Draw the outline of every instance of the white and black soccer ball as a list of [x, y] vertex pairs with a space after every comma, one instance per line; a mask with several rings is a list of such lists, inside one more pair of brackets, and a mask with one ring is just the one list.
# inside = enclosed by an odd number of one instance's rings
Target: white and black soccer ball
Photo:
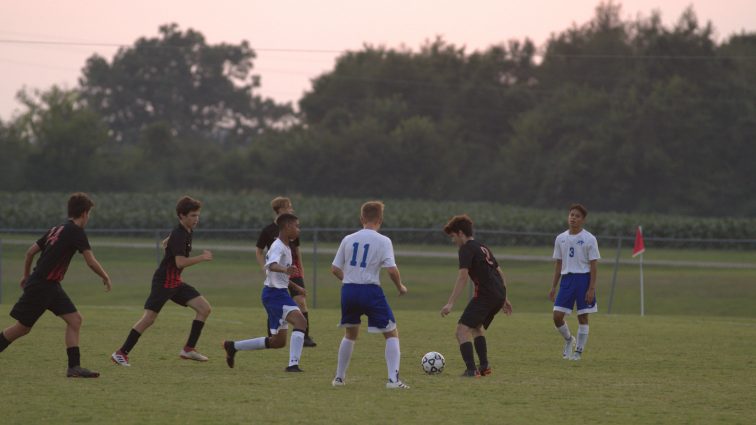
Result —
[[422, 357], [421, 364], [424, 372], [430, 375], [439, 374], [442, 372], [445, 366], [445, 360], [444, 356], [440, 353], [433, 351], [427, 353]]

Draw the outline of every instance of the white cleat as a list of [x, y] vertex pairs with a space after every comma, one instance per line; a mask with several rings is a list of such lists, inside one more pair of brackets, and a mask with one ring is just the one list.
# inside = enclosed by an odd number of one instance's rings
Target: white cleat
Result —
[[563, 349], [562, 358], [565, 359], [571, 359], [573, 351], [574, 351], [576, 344], [576, 340], [574, 336], [573, 336], [569, 339], [571, 340], [566, 341]]
[[185, 351], [186, 350], [181, 350], [179, 354], [182, 359], [194, 360], [197, 361], [204, 362], [208, 361], [208, 357], [205, 356], [195, 350]]
[[343, 379], [342, 378], [336, 377], [332, 382], [332, 386], [334, 387], [345, 386], [345, 383]]
[[580, 351], [575, 351], [570, 358], [570, 360], [578, 361], [581, 360], [582, 356], [582, 352]]
[[396, 382], [389, 380], [386, 385], [386, 388], [391, 389], [410, 389], [410, 387], [400, 380], [397, 380]]
[[129, 367], [130, 365], [128, 361], [128, 357], [125, 353], [124, 355], [120, 350], [111, 354], [111, 360], [112, 360], [114, 364], [122, 366]]

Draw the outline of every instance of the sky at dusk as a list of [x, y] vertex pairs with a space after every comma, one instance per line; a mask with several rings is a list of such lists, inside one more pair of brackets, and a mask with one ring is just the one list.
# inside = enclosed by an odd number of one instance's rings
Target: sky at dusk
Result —
[[[28, 40], [118, 45], [132, 45], [140, 36], [156, 37], [159, 25], [176, 22], [183, 29], [192, 28], [202, 33], [210, 44], [225, 42], [236, 44], [246, 39], [259, 56], [254, 62], [254, 74], [261, 76], [262, 86], [257, 93], [281, 102], [296, 102], [309, 87], [312, 79], [330, 70], [341, 51], [361, 49], [364, 44], [381, 45], [391, 48], [402, 46], [415, 50], [427, 40], [440, 36], [450, 43], [466, 47], [468, 52], [515, 39], [531, 38], [538, 46], [543, 45], [552, 33], [558, 33], [576, 24], [581, 25], [591, 19], [600, 0], [532, 0], [524, 1], [494, 0], [469, 1], [431, 0], [394, 0], [374, 1], [344, 0], [294, 1], [216, 0], [212, 2], [189, 0], [132, 0], [128, 2], [105, 0], [27, 0], [1, 2], [0, 15], [0, 119], [9, 120], [20, 107], [14, 96], [23, 87], [46, 90], [54, 84], [69, 88], [75, 87], [87, 58], [96, 52], [110, 61], [117, 50], [115, 46], [83, 46], [27, 44]], [[622, 19], [633, 19], [639, 15], [648, 17], [654, 9], [660, 11], [665, 25], [674, 23], [687, 6], [692, 5], [701, 23], [711, 21], [720, 41], [737, 32], [756, 32], [756, 0], [622, 0]]]

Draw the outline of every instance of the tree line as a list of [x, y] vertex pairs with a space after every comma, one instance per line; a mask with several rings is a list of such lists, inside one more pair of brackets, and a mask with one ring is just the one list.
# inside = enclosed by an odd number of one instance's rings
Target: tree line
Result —
[[149, 191], [194, 188], [231, 191], [257, 190], [326, 196], [412, 198], [492, 202], [534, 207], [560, 208], [574, 200], [599, 210], [709, 215], [752, 216], [756, 211], [756, 103], [756, 33], [734, 34], [719, 42], [711, 23], [701, 24], [692, 9], [686, 10], [672, 26], [665, 26], [658, 13], [623, 21], [619, 4], [601, 3], [590, 21], [554, 34], [541, 48], [529, 40], [511, 40], [474, 53], [439, 38], [426, 42], [418, 51], [369, 46], [340, 55], [333, 69], [313, 80], [311, 89], [301, 98], [297, 109], [256, 94], [261, 82], [254, 72], [255, 50], [247, 43], [209, 45], [200, 32], [173, 24], [160, 27], [158, 37], [146, 37], [120, 49], [111, 60], [95, 55], [86, 61], [77, 88], [20, 92], [23, 111], [8, 122], [0, 122], [0, 191], [72, 190]]

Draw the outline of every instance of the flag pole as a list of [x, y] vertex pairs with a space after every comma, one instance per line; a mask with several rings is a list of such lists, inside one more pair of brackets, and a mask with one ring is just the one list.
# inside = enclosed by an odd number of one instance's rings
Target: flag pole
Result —
[[642, 226], [637, 226], [635, 240], [633, 251], [633, 257], [640, 256], [639, 262], [640, 266], [640, 315], [643, 316], [645, 315], [644, 297], [644, 287], [643, 264], [643, 254], [645, 251], [645, 245], [643, 239], [642, 230]]
[[644, 287], [643, 264], [643, 255], [641, 252], [640, 257], [640, 297], [640, 314], [643, 318], [645, 312], [644, 305]]

